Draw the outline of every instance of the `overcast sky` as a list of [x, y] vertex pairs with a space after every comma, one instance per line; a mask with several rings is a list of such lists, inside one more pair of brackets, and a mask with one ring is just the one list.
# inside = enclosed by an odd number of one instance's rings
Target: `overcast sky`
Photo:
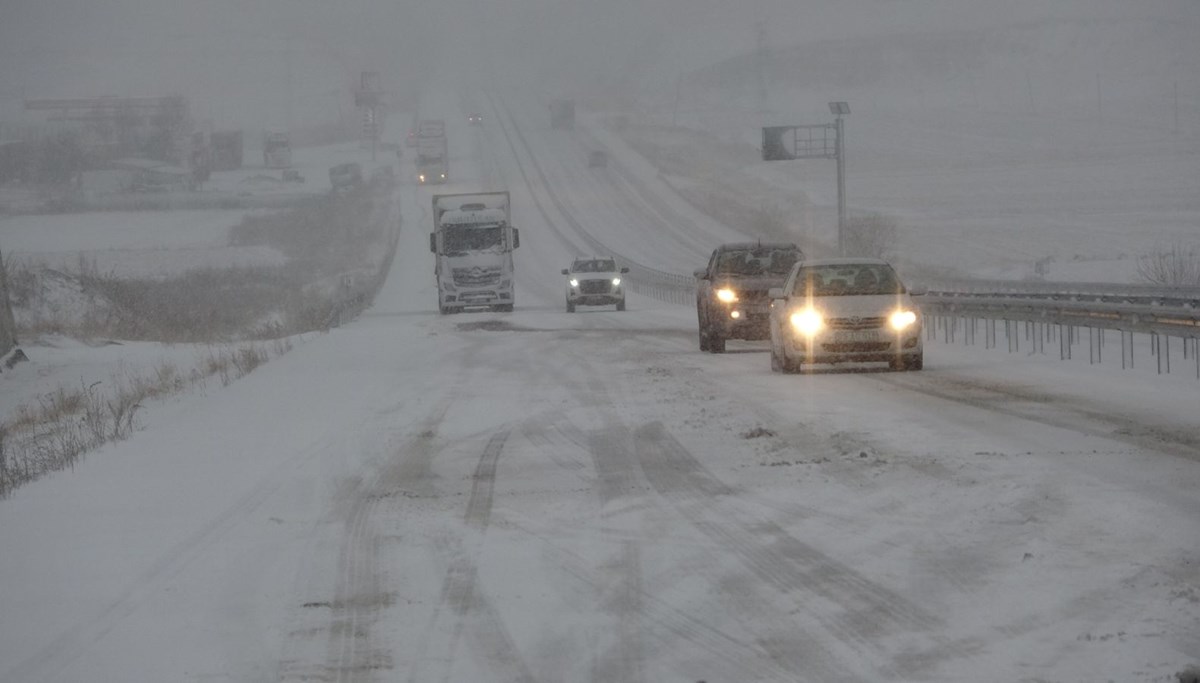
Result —
[[378, 70], [397, 101], [411, 96], [426, 78], [496, 78], [497, 73], [580, 84], [623, 78], [642, 69], [689, 70], [754, 48], [756, 23], [763, 22], [770, 46], [785, 46], [816, 39], [992, 26], [1054, 17], [1092, 19], [1142, 16], [1198, 22], [1200, 2], [1191, 0], [713, 0], [253, 0], [0, 0], [0, 121], [22, 116], [22, 98], [181, 94], [191, 97], [195, 116], [223, 125], [273, 125], [292, 120], [328, 120], [352, 113], [351, 92], [361, 70]]

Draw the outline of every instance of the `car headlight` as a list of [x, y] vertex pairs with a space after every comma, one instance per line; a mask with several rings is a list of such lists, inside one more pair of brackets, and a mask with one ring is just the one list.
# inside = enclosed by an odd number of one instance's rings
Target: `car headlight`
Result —
[[820, 331], [823, 326], [823, 320], [821, 314], [817, 311], [813, 309], [805, 309], [805, 310], [793, 313], [790, 317], [790, 322], [796, 330], [806, 335], [811, 336]]
[[569, 280], [569, 283], [571, 287], [578, 287], [579, 283], [578, 279], [573, 278]]
[[621, 280], [618, 276], [617, 278], [613, 278], [612, 283], [614, 286], [618, 286], [621, 284]]
[[894, 312], [890, 317], [890, 323], [893, 328], [898, 331], [902, 331], [915, 323], [917, 319], [917, 315], [914, 311], [901, 309]]
[[738, 296], [734, 290], [727, 288], [717, 289], [716, 295], [719, 300], [725, 303], [732, 303], [738, 301]]
[[425, 182], [425, 175], [423, 174], [419, 174], [418, 177], [419, 182]]

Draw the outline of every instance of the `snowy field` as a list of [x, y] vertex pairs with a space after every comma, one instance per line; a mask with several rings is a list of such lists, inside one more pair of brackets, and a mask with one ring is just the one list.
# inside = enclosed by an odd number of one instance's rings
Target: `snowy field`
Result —
[[[1200, 380], [1177, 345], [1166, 375], [1140, 339], [1133, 369], [1123, 369], [1110, 336], [1103, 364], [1089, 365], [1086, 346], [1069, 361], [1043, 355], [928, 340], [923, 372], [824, 367], [794, 377], [771, 373], [764, 343], [732, 342], [723, 356], [698, 352], [694, 309], [630, 294], [626, 313], [597, 308], [566, 314], [561, 269], [594, 240], [664, 271], [690, 273], [719, 241], [751, 238], [684, 203], [637, 151], [583, 115], [575, 131], [551, 130], [540, 95], [484, 97], [485, 126], [467, 126], [459, 93], [434, 87], [422, 94], [422, 116], [447, 119], [452, 181], [440, 187], [402, 186], [403, 227], [394, 267], [373, 307], [353, 324], [295, 340], [295, 348], [228, 386], [211, 384], [142, 406], [135, 435], [88, 454], [77, 467], [26, 485], [0, 504], [0, 681], [29, 681], [847, 681], [1177, 682], [1177, 674], [1200, 662]], [[976, 275], [1020, 275], [1031, 260], [1054, 255], [1080, 279], [1113, 281], [1113, 264], [1200, 215], [1186, 186], [1200, 176], [1196, 150], [1162, 141], [1115, 150], [1124, 172], [1088, 152], [1064, 174], [1051, 160], [1060, 135], [986, 163], [974, 152], [996, 141], [971, 137], [934, 158], [886, 144], [900, 126], [922, 141], [954, 128], [956, 118], [915, 127], [915, 116], [854, 111], [853, 204], [902, 216], [907, 263], [956, 264]], [[514, 224], [521, 229], [515, 313], [438, 315], [428, 242], [430, 195], [483, 189], [511, 191]], [[53, 382], [102, 381], [113, 369], [183, 361], [196, 350], [142, 343], [89, 347], [63, 339], [25, 347], [32, 360], [0, 375], [2, 394], [35, 397]], [[828, 241], [831, 170], [809, 171], [750, 163], [747, 201], [790, 202], [798, 182], [813, 210], [801, 228]], [[1136, 194], [1170, 180], [1159, 198], [1118, 199], [1131, 181]], [[587, 169], [587, 153], [599, 145], [610, 153], [608, 169]], [[96, 230], [120, 245], [122, 223], [96, 219]], [[1138, 241], [1119, 228], [1134, 221], [1149, 228]], [[1087, 222], [1076, 214], [1093, 201], [1105, 202]]]

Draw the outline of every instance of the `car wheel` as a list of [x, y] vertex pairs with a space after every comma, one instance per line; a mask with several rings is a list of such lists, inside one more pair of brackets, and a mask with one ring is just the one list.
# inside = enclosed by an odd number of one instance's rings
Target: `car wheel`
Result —
[[915, 354], [906, 358], [905, 365], [905, 370], [915, 371], [919, 371], [923, 369], [923, 352], [921, 353]]
[[619, 311], [625, 311], [626, 309], [625, 300], [623, 299], [616, 303], [616, 310]]
[[570, 313], [574, 313], [575, 311], [575, 304], [574, 304], [568, 300], [566, 303], [566, 312]]
[[712, 330], [709, 334], [708, 344], [710, 353], [720, 354], [726, 352], [726, 340], [720, 330]]

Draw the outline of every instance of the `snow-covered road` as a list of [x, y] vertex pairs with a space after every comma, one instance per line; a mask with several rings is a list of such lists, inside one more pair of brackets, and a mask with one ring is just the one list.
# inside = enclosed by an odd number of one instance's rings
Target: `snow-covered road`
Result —
[[[423, 98], [424, 113], [448, 119], [453, 184], [436, 188], [402, 187], [403, 230], [393, 271], [373, 308], [352, 324], [312, 338], [233, 385], [147, 407], [143, 432], [88, 456], [77, 469], [32, 483], [0, 503], [0, 681], [964, 681], [1168, 681], [1200, 655], [1200, 429], [1195, 380], [1078, 370], [1056, 361], [1016, 363], [983, 349], [931, 343], [922, 373], [824, 371], [802, 376], [772, 375], [762, 344], [734, 343], [722, 357], [696, 351], [694, 310], [631, 295], [628, 311], [563, 312], [561, 268], [592, 239], [665, 270], [690, 273], [716, 241], [737, 236], [684, 206], [626, 149], [610, 148], [611, 168], [587, 169], [586, 152], [606, 138], [550, 129], [539, 103], [495, 100], [483, 127], [468, 127], [456, 98]], [[438, 316], [427, 236], [433, 192], [508, 189], [521, 236], [516, 313]]]

